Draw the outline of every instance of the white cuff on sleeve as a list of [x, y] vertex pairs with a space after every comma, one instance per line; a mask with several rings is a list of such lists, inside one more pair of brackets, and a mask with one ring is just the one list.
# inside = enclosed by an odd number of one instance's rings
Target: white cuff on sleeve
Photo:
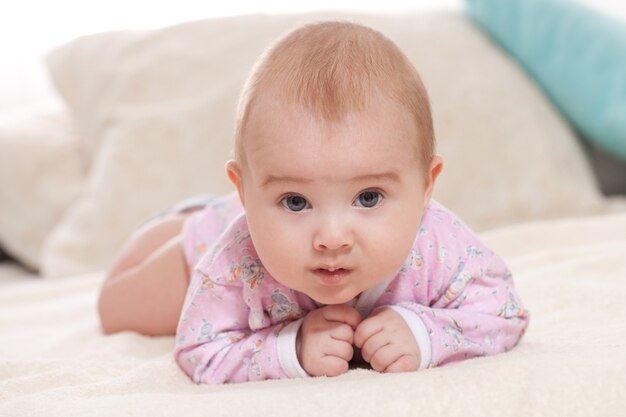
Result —
[[290, 323], [279, 332], [277, 340], [277, 349], [279, 361], [284, 371], [290, 378], [305, 377], [309, 376], [307, 372], [301, 366], [298, 359], [296, 349], [296, 339], [298, 331], [302, 324], [303, 318]]
[[401, 315], [411, 330], [420, 349], [420, 353], [421, 359], [419, 369], [423, 369], [427, 368], [431, 360], [431, 342], [426, 327], [420, 318], [411, 310], [398, 306], [387, 306], [396, 312]]

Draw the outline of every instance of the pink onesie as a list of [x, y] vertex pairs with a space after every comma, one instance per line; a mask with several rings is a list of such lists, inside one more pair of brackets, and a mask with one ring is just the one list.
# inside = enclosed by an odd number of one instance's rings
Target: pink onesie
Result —
[[[305, 314], [322, 306], [306, 295], [290, 289], [276, 281], [263, 266], [251, 241], [244, 212], [235, 194], [212, 200], [205, 209], [192, 215], [184, 227], [184, 250], [190, 264], [195, 265], [177, 331], [175, 357], [182, 369], [197, 383], [216, 384], [308, 376], [296, 357], [295, 342], [296, 336]], [[363, 292], [350, 303], [366, 318], [375, 308], [388, 306], [401, 315], [413, 333], [421, 351], [420, 369], [442, 365], [455, 361], [508, 351], [517, 344], [528, 323], [528, 315], [515, 291], [511, 274], [502, 260], [483, 244], [467, 226], [442, 205], [432, 201], [425, 212], [412, 248], [400, 270], [380, 284]]]

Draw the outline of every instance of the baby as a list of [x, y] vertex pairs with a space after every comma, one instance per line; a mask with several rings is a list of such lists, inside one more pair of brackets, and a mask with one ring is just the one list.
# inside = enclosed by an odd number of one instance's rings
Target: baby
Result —
[[176, 334], [175, 357], [181, 367], [195, 382], [213, 384], [346, 373], [355, 355], [379, 372], [406, 372], [507, 351], [517, 344], [528, 323], [528, 315], [514, 289], [513, 280], [504, 262], [482, 243], [458, 218], [431, 198], [443, 161], [434, 152], [434, 132], [427, 93], [415, 69], [395, 44], [377, 31], [349, 22], [324, 22], [303, 26], [287, 34], [262, 55], [245, 84], [238, 110], [234, 160], [228, 162], [225, 169], [237, 192], [199, 204], [188, 205], [159, 218], [140, 229], [124, 247], [108, 274], [100, 295], [99, 310], [104, 332], [132, 330], [151, 335]]

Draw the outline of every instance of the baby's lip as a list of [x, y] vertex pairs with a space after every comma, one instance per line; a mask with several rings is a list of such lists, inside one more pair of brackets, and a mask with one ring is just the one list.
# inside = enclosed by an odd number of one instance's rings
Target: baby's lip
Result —
[[321, 266], [312, 270], [313, 275], [316, 276], [319, 283], [325, 286], [336, 286], [343, 285], [352, 273], [352, 269], [347, 268], [339, 266]]
[[341, 270], [351, 271], [353, 268], [348, 266], [342, 265], [333, 265], [323, 264], [313, 268], [313, 270], [317, 271], [318, 270], [331, 272], [335, 272]]

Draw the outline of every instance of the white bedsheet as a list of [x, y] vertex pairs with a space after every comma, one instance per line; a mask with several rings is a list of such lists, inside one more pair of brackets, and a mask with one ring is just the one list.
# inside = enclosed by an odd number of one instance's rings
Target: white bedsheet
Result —
[[536, 223], [491, 231], [483, 235], [487, 243], [503, 255], [514, 272], [517, 287], [532, 315], [529, 328], [520, 345], [509, 353], [410, 374], [384, 375], [360, 368], [338, 378], [314, 378], [210, 387], [193, 385], [177, 366], [172, 357], [173, 337], [150, 338], [131, 333], [104, 336], [100, 334], [94, 305], [102, 275], [96, 274], [53, 280], [16, 276], [16, 269], [0, 267], [0, 416], [107, 416], [126, 415], [157, 416], [325, 416], [490, 416], [610, 416], [623, 415], [626, 389], [626, 213], [600, 217]]

